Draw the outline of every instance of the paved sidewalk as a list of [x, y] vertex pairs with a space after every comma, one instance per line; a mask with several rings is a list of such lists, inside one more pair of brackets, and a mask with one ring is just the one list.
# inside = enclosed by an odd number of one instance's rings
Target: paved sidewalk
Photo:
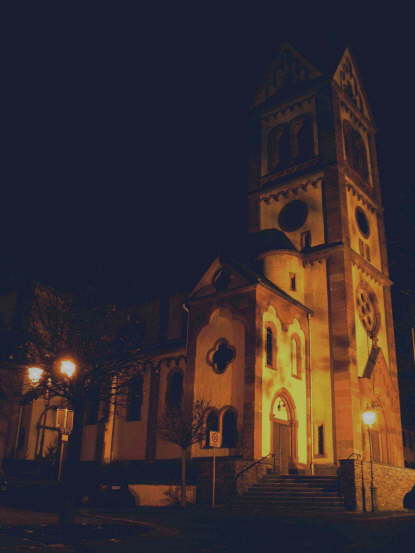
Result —
[[242, 515], [219, 508], [214, 510], [204, 506], [193, 506], [185, 510], [177, 509], [138, 508], [115, 512], [101, 510], [83, 509], [76, 518], [76, 535], [63, 544], [57, 525], [56, 514], [0, 507], [0, 553], [117, 553], [253, 553], [262, 544], [273, 545], [298, 553], [405, 553], [412, 551], [415, 540], [415, 512], [369, 513], [293, 514], [282, 516]]

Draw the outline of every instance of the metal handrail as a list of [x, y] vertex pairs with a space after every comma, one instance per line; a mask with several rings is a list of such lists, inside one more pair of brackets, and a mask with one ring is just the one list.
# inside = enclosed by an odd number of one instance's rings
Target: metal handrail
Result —
[[275, 460], [276, 454], [274, 453], [269, 453], [269, 454], [265, 456], [260, 459], [255, 461], [246, 467], [245, 467], [235, 475], [235, 480], [237, 480], [239, 476], [251, 468], [258, 464], [259, 464], [269, 457], [273, 457], [273, 462], [274, 472], [275, 470]]
[[347, 458], [347, 459], [351, 459], [355, 457], [358, 460], [362, 458], [362, 455], [361, 454], [356, 452], [352, 452]]

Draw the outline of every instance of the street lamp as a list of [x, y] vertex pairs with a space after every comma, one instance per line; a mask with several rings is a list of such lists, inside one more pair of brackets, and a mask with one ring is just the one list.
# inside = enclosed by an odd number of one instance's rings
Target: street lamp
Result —
[[42, 368], [36, 367], [30, 367], [27, 369], [28, 377], [32, 385], [35, 386], [39, 383], [43, 375], [44, 371]]
[[68, 359], [64, 359], [60, 361], [60, 372], [64, 375], [69, 378], [72, 378], [76, 370], [76, 365], [72, 360]]
[[370, 428], [375, 424], [377, 419], [377, 415], [375, 411], [369, 409], [362, 413], [362, 419], [367, 428], [368, 433], [369, 445], [369, 450], [371, 473], [371, 484], [370, 488], [371, 492], [371, 509], [374, 513], [377, 509], [377, 500], [376, 493], [377, 491], [374, 485], [373, 459], [372, 442]]

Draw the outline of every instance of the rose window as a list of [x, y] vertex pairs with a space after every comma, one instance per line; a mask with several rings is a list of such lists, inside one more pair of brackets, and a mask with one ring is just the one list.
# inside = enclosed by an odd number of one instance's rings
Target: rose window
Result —
[[379, 320], [378, 312], [376, 304], [376, 295], [369, 289], [368, 285], [361, 283], [358, 288], [356, 300], [359, 317], [364, 327], [370, 336], [373, 336], [377, 333]]

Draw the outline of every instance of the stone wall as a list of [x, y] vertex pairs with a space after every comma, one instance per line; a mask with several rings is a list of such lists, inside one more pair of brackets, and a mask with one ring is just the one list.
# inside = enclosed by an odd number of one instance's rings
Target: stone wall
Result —
[[[402, 510], [407, 507], [415, 508], [415, 470], [401, 467], [373, 463], [373, 480], [376, 491], [377, 510], [384, 511]], [[360, 511], [372, 511], [371, 486], [371, 463], [351, 459], [349, 460], [342, 460], [339, 472], [341, 491], [343, 495], [346, 509]]]

